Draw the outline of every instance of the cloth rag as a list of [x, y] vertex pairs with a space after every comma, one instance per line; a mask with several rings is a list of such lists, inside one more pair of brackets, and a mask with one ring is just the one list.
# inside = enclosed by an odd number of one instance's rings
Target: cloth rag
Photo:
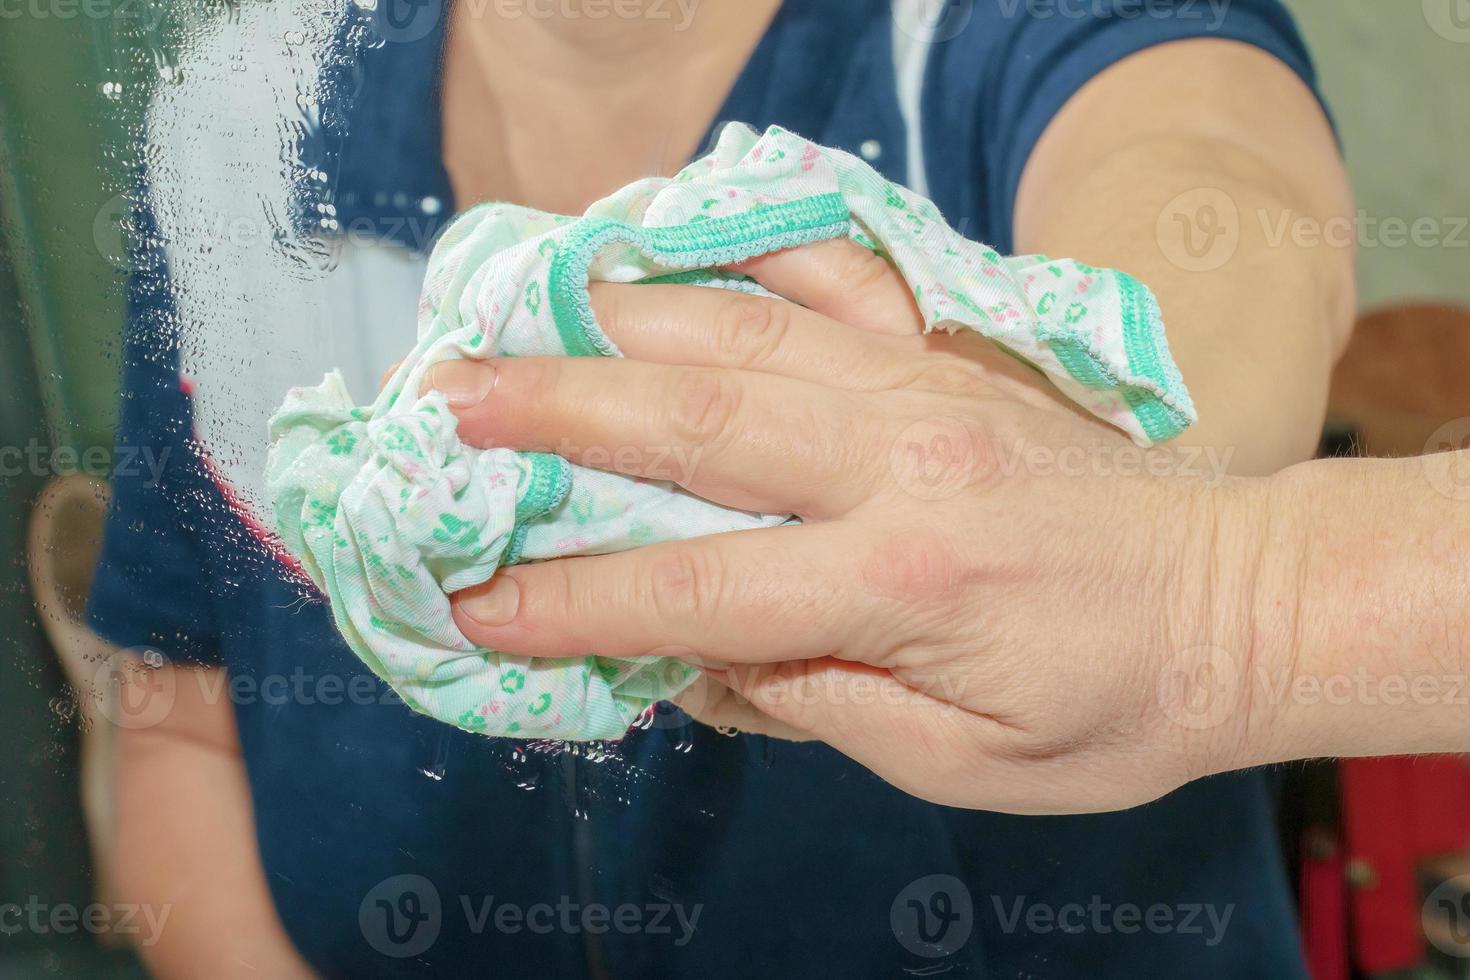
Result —
[[665, 483], [574, 465], [557, 455], [466, 446], [442, 394], [425, 388], [425, 372], [443, 360], [540, 355], [621, 356], [594, 319], [588, 281], [692, 284], [770, 295], [753, 281], [724, 267], [773, 251], [846, 236], [890, 260], [910, 286], [927, 330], [975, 330], [1043, 372], [1062, 394], [1145, 446], [1174, 437], [1195, 420], [1194, 409], [1167, 347], [1157, 304], [1147, 288], [1125, 273], [1042, 256], [1007, 257], [950, 229], [933, 203], [887, 180], [858, 158], [773, 126], [762, 135], [739, 123], [724, 126], [712, 150], [670, 178], [642, 179], [593, 204], [580, 218], [551, 214], [501, 203], [480, 204], [454, 220], [432, 250], [419, 310], [417, 344], [370, 405], [358, 405], [334, 370], [318, 386], [292, 389], [271, 420], [267, 488], [280, 541], [330, 604], [334, 620], [352, 650], [413, 709], [466, 730], [490, 735], [575, 740], [616, 739], [655, 702], [673, 697], [696, 679], [696, 669], [673, 657], [548, 659], [517, 657], [479, 647], [461, 634], [450, 616], [449, 594], [488, 581], [502, 565], [623, 550], [661, 541], [780, 524], [795, 518], [730, 510]]

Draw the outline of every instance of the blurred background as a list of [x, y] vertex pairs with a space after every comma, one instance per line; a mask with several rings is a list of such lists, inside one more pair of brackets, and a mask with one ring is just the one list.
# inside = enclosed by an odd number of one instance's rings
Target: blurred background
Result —
[[[0, 0], [0, 655], [0, 906], [72, 907], [79, 912], [72, 928], [14, 928], [20, 914], [0, 915], [0, 977], [142, 975], [122, 944], [85, 914], [108, 900], [94, 857], [106, 851], [107, 724], [89, 692], [106, 685], [107, 653], [79, 624], [111, 466], [126, 247], [122, 195], [139, 160], [139, 125], [151, 86], [182, 83], [170, 58], [170, 10], [159, 1]], [[1470, 416], [1470, 28], [1468, 0], [1290, 0], [1315, 57], [1356, 185], [1362, 322], [1356, 339], [1337, 376], [1324, 453], [1417, 454], [1443, 422]], [[1399, 760], [1309, 766], [1293, 773], [1287, 787], [1282, 832], [1299, 886], [1304, 939], [1318, 980], [1350, 976], [1470, 976], [1470, 897], [1444, 887], [1470, 866], [1470, 772], [1455, 758], [1409, 764]]]

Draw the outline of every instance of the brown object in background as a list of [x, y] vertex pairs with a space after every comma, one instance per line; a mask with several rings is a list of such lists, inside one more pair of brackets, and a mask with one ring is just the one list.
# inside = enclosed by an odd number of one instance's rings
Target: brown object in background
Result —
[[[113, 726], [117, 713], [110, 704], [118, 696], [113, 679], [115, 649], [91, 630], [85, 622], [85, 608], [100, 547], [110, 491], [106, 483], [82, 474], [71, 474], [48, 481], [33, 506], [28, 530], [27, 561], [34, 602], [42, 627], [61, 664], [73, 697], [80, 733], [80, 800], [92, 850], [95, 898], [111, 919], [116, 910], [110, 872], [114, 841], [112, 811], [113, 787]], [[106, 946], [125, 946], [129, 936], [108, 927], [97, 933], [97, 941]]]
[[1365, 456], [1410, 456], [1443, 448], [1426, 445], [1431, 435], [1448, 421], [1470, 416], [1470, 310], [1456, 306], [1435, 304], [1408, 304], [1387, 308], [1361, 317], [1348, 347], [1334, 371], [1329, 398], [1328, 428], [1350, 428], [1358, 434], [1358, 454]]

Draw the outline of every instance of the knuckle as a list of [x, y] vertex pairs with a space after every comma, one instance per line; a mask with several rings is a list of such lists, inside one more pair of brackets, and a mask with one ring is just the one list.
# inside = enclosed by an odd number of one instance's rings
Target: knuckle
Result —
[[721, 361], [743, 368], [750, 368], [769, 362], [781, 348], [790, 329], [791, 313], [789, 306], [783, 301], [732, 292], [722, 303], [716, 317], [714, 335]]
[[668, 402], [673, 433], [679, 440], [698, 445], [716, 443], [729, 432], [740, 405], [741, 396], [739, 384], [721, 371], [692, 369], [680, 372], [673, 385], [673, 393]]
[[521, 612], [528, 626], [538, 627], [565, 617], [572, 622], [583, 622], [597, 610], [589, 608], [588, 597], [579, 589], [567, 562], [550, 562], [538, 567], [536, 571], [550, 573], [537, 576], [532, 583], [522, 577]]
[[948, 500], [968, 491], [981, 491], [991, 488], [1007, 471], [1000, 433], [986, 421], [976, 417], [971, 405], [957, 399], [936, 399], [926, 395], [890, 425], [887, 438], [889, 488], [896, 493], [933, 502]]
[[946, 536], [932, 529], [914, 528], [880, 535], [858, 568], [858, 580], [865, 591], [872, 595], [899, 601], [907, 606], [949, 603], [970, 586], [975, 572], [959, 556]]
[[648, 586], [651, 605], [663, 622], [689, 626], [707, 619], [715, 614], [723, 586], [723, 578], [717, 559], [693, 549], [678, 548], [656, 555], [650, 560]]
[[844, 291], [863, 293], [884, 284], [893, 270], [887, 261], [868, 249], [858, 244], [843, 242], [836, 261], [837, 280]]

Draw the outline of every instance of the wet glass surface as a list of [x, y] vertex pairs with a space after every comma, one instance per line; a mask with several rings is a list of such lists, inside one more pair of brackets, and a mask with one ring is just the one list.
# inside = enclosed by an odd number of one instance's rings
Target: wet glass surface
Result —
[[[412, 348], [428, 252], [449, 218], [478, 200], [455, 187], [442, 162], [438, 67], [451, 11], [438, 0], [0, 0], [0, 728], [0, 976], [142, 977], [135, 949], [210, 963], [199, 975], [223, 975], [248, 960], [261, 976], [1077, 976], [1099, 963], [1139, 977], [1161, 961], [1237, 964], [1264, 950], [1295, 966], [1294, 912], [1275, 837], [1272, 778], [1260, 772], [1208, 780], [1136, 813], [1034, 820], [945, 809], [909, 797], [829, 749], [703, 725], [667, 703], [643, 715], [622, 740], [582, 743], [478, 736], [415, 713], [346, 648], [323, 597], [308, 585], [275, 536], [265, 482], [268, 420], [288, 391], [338, 368], [358, 403], [370, 402], [385, 370]], [[811, 125], [876, 166], [898, 168], [906, 151], [897, 101], [824, 120], [756, 98], [782, 70], [758, 58], [730, 104]], [[914, 15], [854, 2], [877, 27], [860, 48], [845, 10], [789, 44], [802, 53], [835, 37], [853, 49], [814, 62], [792, 87], [824, 108], [845, 63], [915, 29]], [[462, 0], [476, 17], [561, 15], [599, 0]], [[978, 4], [946, 3], [936, 44], [960, 43]], [[1118, 914], [1167, 913], [1169, 926], [1141, 937], [1117, 930]], [[636, 149], [658, 170], [676, 140], [657, 132]], [[677, 22], [700, 4], [637, 0]], [[1463, 47], [1459, 22], [1439, 20], [1433, 33]], [[986, 214], [952, 214], [961, 229], [986, 227]], [[867, 73], [892, 86], [894, 64]]]

